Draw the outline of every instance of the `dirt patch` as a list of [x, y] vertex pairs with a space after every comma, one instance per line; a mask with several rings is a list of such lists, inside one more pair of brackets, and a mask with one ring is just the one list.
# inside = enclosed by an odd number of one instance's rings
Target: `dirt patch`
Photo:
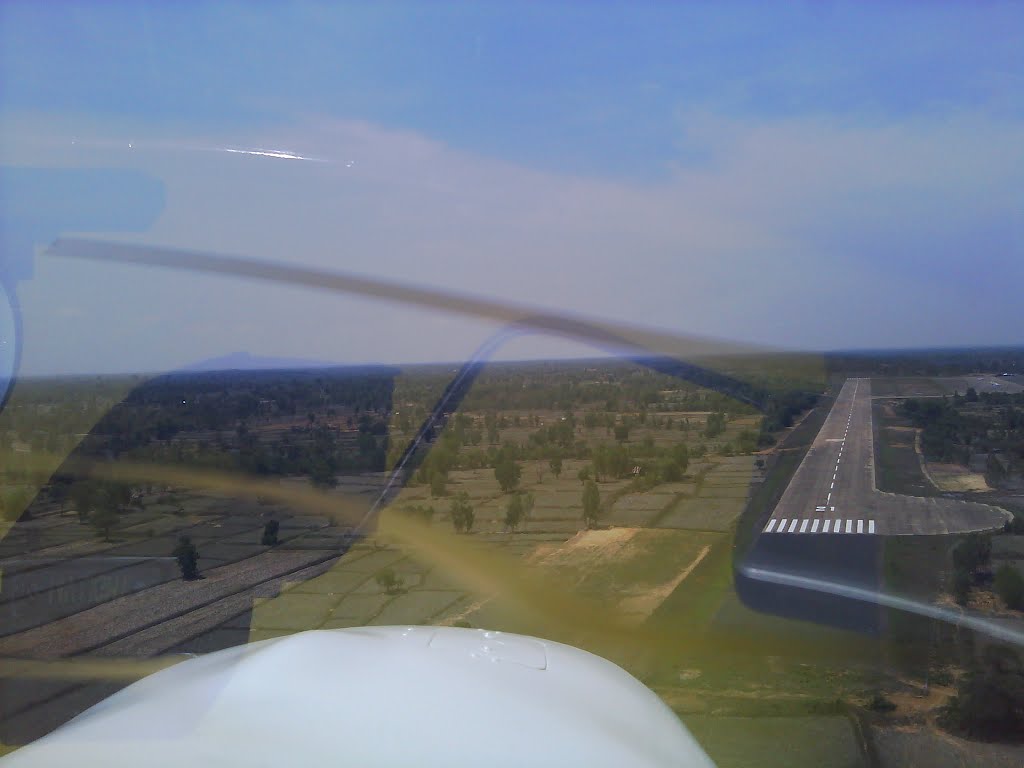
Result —
[[987, 483], [983, 474], [972, 472], [967, 468], [961, 465], [935, 462], [926, 462], [927, 472], [935, 484], [940, 490], [950, 492], [982, 492], [992, 490]]
[[686, 579], [708, 554], [711, 550], [711, 546], [705, 546], [693, 561], [684, 568], [672, 579], [658, 586], [649, 589], [642, 595], [627, 597], [620, 601], [620, 610], [629, 615], [647, 617]]
[[612, 528], [604, 530], [588, 530], [582, 531], [540, 561], [545, 565], [553, 565], [570, 564], [576, 568], [587, 570], [598, 565], [604, 560], [617, 556], [641, 529], [633, 528]]

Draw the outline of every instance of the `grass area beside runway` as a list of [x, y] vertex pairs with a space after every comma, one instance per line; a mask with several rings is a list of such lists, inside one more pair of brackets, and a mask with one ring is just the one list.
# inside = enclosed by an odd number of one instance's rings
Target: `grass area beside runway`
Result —
[[741, 560], [747, 553], [788, 486], [793, 476], [821, 428], [833, 405], [835, 398], [823, 396], [816, 407], [782, 439], [776, 449], [768, 457], [764, 481], [755, 487], [746, 508], [740, 517], [736, 530], [734, 552], [737, 560]]
[[[960, 537], [952, 536], [900, 536], [885, 538], [883, 552], [884, 588], [886, 592], [903, 596], [931, 604], [939, 600], [947, 588], [948, 575], [952, 568], [950, 551]], [[957, 660], [957, 631], [947, 623], [933, 621], [907, 611], [888, 608], [885, 612], [887, 663], [908, 674], [922, 678], [930, 671], [946, 667]]]
[[770, 768], [800, 768], [804, 766], [820, 768], [857, 768], [868, 765], [858, 741], [854, 724], [846, 716], [831, 716], [787, 718], [783, 717], [748, 718], [744, 717], [685, 717], [686, 725], [720, 768], [729, 768], [754, 765]]
[[919, 455], [915, 447], [916, 431], [908, 420], [898, 415], [889, 401], [875, 400], [872, 405], [872, 415], [874, 430], [874, 452], [875, 480], [878, 490], [891, 493], [920, 497], [937, 496], [939, 492], [923, 472]]

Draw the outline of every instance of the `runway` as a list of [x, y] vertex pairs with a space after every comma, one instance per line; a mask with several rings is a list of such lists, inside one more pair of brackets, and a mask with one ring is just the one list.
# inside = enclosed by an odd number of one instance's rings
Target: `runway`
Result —
[[946, 534], [999, 529], [1010, 516], [1008, 512], [990, 505], [947, 498], [906, 496], [878, 491], [875, 484], [871, 384], [870, 379], [848, 379], [842, 387], [827, 418], [763, 530], [764, 535], [841, 535], [846, 536]]

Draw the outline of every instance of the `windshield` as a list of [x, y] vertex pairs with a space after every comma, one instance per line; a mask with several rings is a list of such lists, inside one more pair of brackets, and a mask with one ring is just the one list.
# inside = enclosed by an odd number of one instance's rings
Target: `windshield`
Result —
[[[16, 757], [95, 705], [116, 709], [114, 694], [161, 670], [190, 670], [222, 650], [319, 630], [398, 626], [430, 638], [477, 637], [490, 661], [544, 669], [514, 634], [579, 648], [616, 664], [649, 689], [717, 766], [1019, 765], [1024, 758], [1024, 361], [1022, 329], [1024, 138], [1020, 8], [1011, 4], [509, 3], [282, 4], [5, 3], [0, 13], [0, 748]], [[411, 716], [395, 701], [337, 737], [349, 743]], [[542, 726], [514, 742], [551, 746]], [[644, 740], [624, 726], [607, 726], [624, 744]], [[281, 711], [273, 727], [289, 733], [297, 714]], [[483, 717], [471, 696], [453, 711]], [[215, 715], [213, 704], [190, 713], [197, 724]], [[378, 759], [397, 760], [381, 734]], [[454, 684], [437, 700], [461, 703]]]

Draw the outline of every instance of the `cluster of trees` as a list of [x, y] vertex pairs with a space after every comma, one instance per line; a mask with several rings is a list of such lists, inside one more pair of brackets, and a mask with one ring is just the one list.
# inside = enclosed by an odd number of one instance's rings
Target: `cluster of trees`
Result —
[[967, 603], [972, 586], [983, 584], [989, 580], [991, 574], [981, 569], [990, 563], [991, 549], [991, 535], [974, 533], [966, 536], [955, 545], [952, 551], [953, 572], [951, 578], [951, 591], [958, 604], [963, 605]]
[[[84, 479], [73, 483], [67, 489], [68, 498], [77, 513], [79, 521], [84, 524], [90, 524], [104, 541], [110, 541], [111, 532], [117, 524], [122, 510], [134, 501], [131, 486], [122, 483], [88, 479]], [[141, 507], [141, 499], [135, 496], [134, 503]]]
[[969, 462], [972, 438], [981, 426], [977, 424], [975, 429], [969, 429], [964, 417], [947, 399], [937, 400], [925, 400], [909, 399], [904, 402], [902, 411], [916, 428], [921, 429], [921, 447], [926, 456], [935, 460], [965, 464]]
[[[386, 438], [394, 372], [387, 368], [304, 371], [229, 372], [170, 375], [142, 384], [105, 414], [79, 449], [84, 454], [182, 463], [220, 469], [237, 469], [261, 475], [307, 475], [318, 485], [331, 486], [338, 471], [383, 469], [386, 453]], [[279, 424], [285, 426], [253, 428], [253, 424]]]
[[987, 534], [969, 534], [952, 549], [953, 572], [951, 578], [951, 591], [958, 604], [964, 605], [968, 602], [971, 588], [990, 585], [1007, 607], [1024, 611], [1024, 576], [1010, 563], [1002, 563], [993, 572], [991, 568], [992, 537]]
[[1024, 667], [1018, 654], [1011, 648], [993, 645], [988, 647], [959, 682], [957, 693], [945, 707], [941, 717], [942, 725], [955, 733], [975, 739], [1024, 741]]
[[[506, 506], [504, 521], [505, 529], [514, 533], [524, 521], [528, 519], [533, 509], [535, 501], [531, 493], [517, 491], [510, 494]], [[461, 490], [451, 500], [449, 512], [453, 527], [457, 533], [471, 533], [476, 519], [474, 509], [467, 493]], [[600, 493], [596, 482], [589, 480], [584, 483], [583, 494], [583, 519], [588, 529], [596, 526], [600, 510]], [[428, 520], [433, 517], [433, 508], [429, 508], [429, 514], [424, 514], [419, 507], [409, 506], [404, 508], [407, 514], [419, 514]]]
[[[1024, 460], [1024, 413], [1011, 404], [1019, 400], [1024, 404], [1024, 394], [992, 393], [978, 394], [970, 387], [964, 396], [957, 395], [952, 398], [907, 399], [902, 406], [902, 412], [921, 433], [922, 450], [928, 458], [966, 464], [974, 453], [1000, 453], [1013, 465]], [[990, 473], [994, 482], [999, 482], [1007, 472], [1001, 463], [991, 461]]]
[[467, 492], [461, 491], [455, 495], [451, 503], [449, 511], [453, 526], [458, 533], [468, 533], [471, 531], [475, 521], [475, 513], [468, 496]]
[[758, 445], [769, 445], [775, 443], [770, 434], [791, 427], [798, 416], [816, 406], [820, 396], [813, 392], [786, 389], [775, 393], [763, 403], [763, 409], [764, 417], [762, 421], [761, 434], [758, 439]]
[[[595, 410], [594, 406], [613, 413], [631, 410], [755, 412], [753, 408], [737, 400], [737, 396], [754, 389], [736, 382], [733, 391], [716, 389], [724, 379], [719, 375], [704, 375], [699, 368], [679, 364], [672, 366], [653, 364], [649, 366], [631, 362], [602, 360], [590, 362], [493, 363], [479, 376], [462, 405], [468, 411], [501, 410]], [[667, 368], [677, 372], [674, 376]]]

